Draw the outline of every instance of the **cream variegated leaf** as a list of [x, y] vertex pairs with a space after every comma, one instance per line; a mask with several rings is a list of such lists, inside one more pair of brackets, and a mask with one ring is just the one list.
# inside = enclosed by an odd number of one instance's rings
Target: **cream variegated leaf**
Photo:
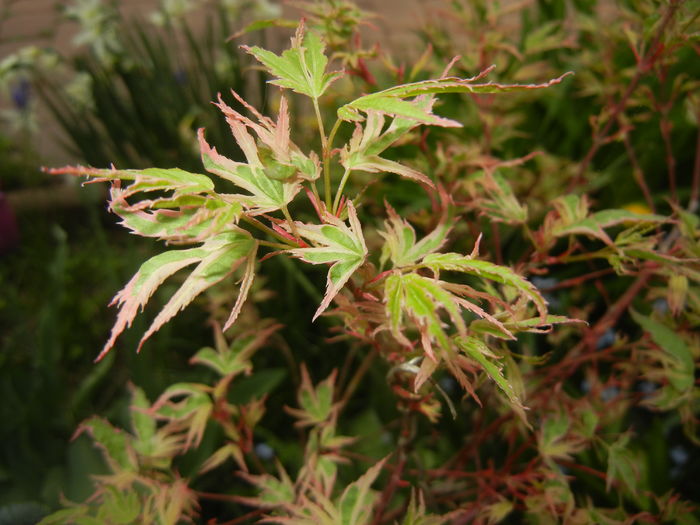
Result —
[[233, 322], [246, 298], [249, 287], [252, 280], [257, 243], [248, 233], [242, 230], [232, 230], [212, 237], [196, 248], [168, 251], [155, 256], [143, 263], [139, 270], [124, 288], [116, 295], [111, 304], [117, 304], [120, 310], [110, 337], [96, 360], [102, 359], [113, 346], [118, 336], [130, 325], [140, 309], [146, 305], [152, 295], [166, 279], [181, 269], [193, 264], [198, 265], [162, 309], [140, 341], [139, 350], [147, 339], [202, 292], [225, 278], [246, 262], [245, 275], [239, 296], [227, 325]]
[[331, 264], [327, 278], [327, 283], [325, 295], [314, 316], [314, 320], [327, 309], [333, 299], [353, 274], [364, 262], [368, 253], [357, 214], [352, 202], [348, 202], [348, 214], [349, 226], [335, 216], [329, 214], [325, 216], [326, 223], [319, 225], [296, 224], [296, 229], [301, 236], [311, 242], [314, 246], [305, 248], [296, 248], [288, 251], [293, 255], [312, 264]]

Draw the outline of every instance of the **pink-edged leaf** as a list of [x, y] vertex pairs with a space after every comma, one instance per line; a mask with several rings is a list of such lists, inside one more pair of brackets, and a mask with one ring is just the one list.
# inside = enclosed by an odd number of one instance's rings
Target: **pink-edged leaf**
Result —
[[530, 90], [545, 88], [559, 83], [566, 77], [574, 73], [568, 72], [545, 83], [537, 84], [503, 84], [491, 82], [478, 84], [474, 81], [481, 79], [495, 67], [492, 66], [474, 77], [467, 79], [448, 77], [417, 82], [395, 86], [385, 90], [360, 97], [341, 107], [338, 111], [339, 117], [346, 120], [359, 120], [358, 111], [380, 111], [387, 114], [413, 119], [426, 124], [445, 126], [460, 126], [456, 122], [438, 117], [427, 111], [411, 106], [409, 102], [403, 99], [417, 97], [423, 95], [432, 95], [446, 93], [459, 93], [482, 94]]
[[198, 135], [203, 162], [206, 170], [232, 182], [237, 186], [249, 192], [251, 195], [240, 195], [242, 203], [255, 215], [278, 210], [286, 205], [291, 201], [301, 188], [299, 181], [295, 180], [288, 182], [269, 177], [266, 173], [265, 167], [258, 156], [256, 146], [252, 136], [248, 133], [244, 124], [238, 121], [231, 121], [230, 124], [236, 139], [246, 155], [248, 163], [236, 162], [221, 155], [204, 140], [204, 129], [199, 129]]
[[609, 209], [594, 213], [584, 218], [560, 226], [553, 229], [552, 233], [556, 236], [562, 236], [574, 234], [581, 234], [597, 238], [610, 245], [615, 244], [603, 229], [621, 224], [636, 223], [661, 223], [669, 221], [668, 217], [654, 214], [639, 214], [623, 209]]
[[465, 273], [500, 283], [517, 291], [519, 295], [531, 301], [535, 304], [542, 319], [546, 319], [547, 311], [546, 302], [535, 286], [524, 278], [520, 276], [508, 267], [495, 264], [488, 261], [475, 259], [471, 256], [466, 256], [455, 253], [433, 253], [424, 257], [421, 264], [435, 272], [446, 271], [455, 271]]
[[355, 525], [369, 524], [373, 514], [374, 507], [377, 501], [377, 495], [371, 491], [371, 485], [375, 482], [388, 458], [384, 458], [371, 467], [359, 478], [354, 482], [347, 486], [341, 495], [337, 504], [342, 524]]
[[385, 223], [385, 231], [379, 231], [380, 235], [386, 240], [382, 248], [381, 261], [383, 266], [389, 259], [396, 268], [412, 265], [428, 254], [437, 250], [443, 245], [452, 225], [446, 209], [437, 227], [429, 234], [416, 243], [416, 233], [411, 225], [397, 214], [395, 210], [386, 203], [388, 219]]
[[[119, 216], [122, 220], [120, 224], [141, 236], [152, 237], [174, 243], [194, 243], [216, 234], [237, 223], [242, 211], [241, 204], [222, 195], [216, 197], [193, 195], [154, 203], [151, 210], [143, 209], [140, 205], [132, 206], [124, 199], [122, 188], [112, 187], [111, 192], [110, 210]], [[160, 208], [167, 204], [169, 208]]]
[[224, 232], [209, 239], [199, 247], [183, 250], [172, 250], [155, 256], [145, 262], [125, 287], [116, 295], [111, 304], [119, 304], [120, 311], [110, 337], [96, 360], [101, 360], [113, 346], [117, 338], [132, 322], [139, 310], [143, 308], [157, 288], [169, 277], [179, 270], [192, 264], [199, 264], [158, 315], [149, 329], [142, 338], [139, 346], [165, 323], [203, 291], [221, 280], [231, 273], [255, 252], [257, 245], [250, 235], [242, 230]]
[[300, 235], [316, 246], [305, 248], [300, 248], [289, 250], [292, 255], [312, 264], [331, 264], [327, 279], [326, 293], [313, 318], [315, 320], [330, 304], [333, 299], [353, 274], [364, 262], [368, 253], [357, 214], [352, 202], [348, 201], [347, 205], [348, 209], [349, 228], [343, 221], [332, 215], [325, 215], [326, 224], [318, 225], [296, 224], [296, 229]]
[[128, 471], [135, 472], [138, 468], [138, 461], [133, 446], [133, 436], [115, 427], [104, 419], [95, 416], [81, 423], [73, 437], [74, 438], [85, 432], [89, 433], [96, 443], [102, 450], [106, 460], [113, 472]]
[[[281, 97], [278, 114], [278, 118], [276, 122], [260, 113], [234, 91], [231, 91], [235, 98], [254, 115], [258, 122], [246, 117], [224, 103], [221, 96], [217, 105], [224, 114], [236, 139], [240, 137], [247, 149], [246, 156], [249, 164], [257, 166], [260, 162], [266, 175], [272, 179], [291, 182], [297, 179], [314, 180], [320, 176], [321, 167], [318, 157], [313, 152], [307, 157], [290, 139], [290, 119], [287, 101], [285, 97]], [[256, 147], [241, 129], [241, 125], [252, 130], [261, 143]]]
[[65, 167], [45, 170], [51, 174], [69, 174], [75, 176], [84, 176], [91, 177], [94, 182], [107, 181], [134, 181], [125, 190], [122, 196], [126, 198], [138, 192], [161, 191], [173, 191], [175, 196], [210, 192], [214, 189], [214, 185], [210, 178], [204, 175], [192, 173], [176, 168], [167, 169], [157, 168], [150, 168], [142, 170], [133, 170], [101, 169], [79, 166], [69, 166]]
[[152, 413], [159, 419], [169, 421], [178, 428], [187, 430], [183, 449], [187, 449], [192, 445], [197, 446], [201, 441], [214, 405], [210, 395], [210, 387], [196, 383], [176, 383], [167, 388], [154, 403], [151, 409]]
[[487, 374], [507, 396], [512, 406], [525, 421], [524, 408], [521, 401], [512, 385], [502, 373], [502, 365], [498, 364], [493, 353], [488, 348], [484, 342], [474, 337], [467, 337], [459, 336], [455, 338], [456, 345], [470, 358], [476, 361], [483, 369]]

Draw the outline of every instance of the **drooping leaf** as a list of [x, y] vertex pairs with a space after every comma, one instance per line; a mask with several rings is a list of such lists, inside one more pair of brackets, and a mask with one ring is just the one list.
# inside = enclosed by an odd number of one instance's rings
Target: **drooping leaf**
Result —
[[443, 126], [460, 126], [457, 122], [439, 117], [426, 110], [403, 99], [427, 95], [447, 93], [467, 93], [474, 94], [529, 90], [549, 87], [562, 81], [570, 72], [542, 84], [502, 84], [491, 82], [484, 84], [473, 83], [482, 78], [494, 68], [492, 66], [474, 77], [467, 79], [448, 77], [411, 83], [392, 87], [385, 90], [360, 97], [338, 109], [338, 115], [341, 119], [350, 120], [359, 120], [358, 111], [378, 111], [391, 115], [415, 120], [422, 123]]
[[340, 497], [337, 506], [340, 512], [341, 520], [341, 525], [361, 525], [369, 523], [372, 516], [373, 509], [377, 499], [377, 495], [371, 492], [371, 486], [380, 474], [386, 460], [385, 458], [375, 464], [364, 474], [354, 482], [347, 486]]
[[385, 223], [385, 230], [378, 232], [385, 240], [382, 250], [381, 260], [382, 266], [390, 259], [394, 267], [398, 268], [414, 264], [430, 253], [439, 249], [443, 244], [451, 228], [451, 224], [446, 209], [437, 227], [430, 233], [417, 242], [415, 231], [411, 225], [397, 214], [393, 208], [387, 204], [388, 219]]
[[460, 349], [469, 357], [475, 360], [483, 368], [486, 373], [498, 386], [506, 395], [514, 408], [524, 417], [522, 402], [517, 395], [512, 386], [504, 376], [501, 370], [502, 367], [497, 364], [494, 355], [488, 348], [484, 342], [476, 338], [467, 336], [467, 337], [457, 336], [455, 341]]
[[327, 279], [327, 283], [325, 295], [314, 316], [314, 320], [329, 306], [332, 300], [354, 273], [364, 262], [368, 253], [357, 214], [352, 202], [348, 202], [348, 210], [349, 228], [343, 221], [329, 214], [325, 216], [326, 224], [318, 225], [296, 224], [296, 229], [301, 236], [312, 242], [315, 246], [307, 248], [300, 248], [289, 250], [292, 255], [312, 264], [331, 264]]
[[178, 427], [186, 431], [186, 436], [183, 448], [188, 449], [191, 445], [198, 446], [202, 438], [214, 406], [209, 393], [210, 387], [195, 383], [176, 383], [167, 388], [154, 403], [152, 409], [159, 418], [175, 423]]
[[609, 491], [614, 482], [619, 482], [633, 495], [636, 491], [639, 473], [639, 464], [632, 451], [628, 448], [629, 438], [629, 434], [622, 434], [613, 444], [608, 447], [608, 466], [606, 474], [606, 489]]
[[93, 182], [110, 181], [134, 181], [124, 191], [122, 195], [125, 199], [139, 192], [164, 191], [172, 191], [174, 197], [190, 194], [208, 193], [214, 189], [214, 185], [210, 178], [204, 175], [192, 173], [178, 168], [165, 169], [159, 168], [149, 168], [142, 170], [133, 170], [101, 169], [79, 166], [59, 168], [45, 170], [51, 174], [68, 174], [76, 176], [86, 176], [91, 177]]
[[137, 234], [146, 237], [152, 237], [172, 243], [199, 242], [206, 237], [214, 235], [236, 224], [242, 212], [242, 205], [234, 199], [223, 200], [222, 196], [189, 195], [175, 199], [154, 201], [149, 210], [142, 207], [143, 202], [133, 206], [128, 203], [124, 197], [124, 191], [114, 186], [111, 190], [110, 209], [122, 219], [120, 224]]
[[546, 319], [547, 312], [545, 300], [534, 285], [507, 267], [455, 253], [436, 253], [426, 255], [423, 259], [421, 265], [431, 269], [435, 272], [443, 271], [457, 271], [497, 282], [515, 289], [518, 293], [535, 304], [542, 319]]
[[[170, 276], [179, 270], [194, 263], [199, 264], [163, 308], [142, 338], [139, 346], [165, 323], [188, 304], [203, 291], [228, 276], [244, 262], [255, 257], [257, 244], [248, 233], [242, 230], [224, 232], [209, 239], [199, 247], [183, 250], [172, 250], [155, 256], [145, 262], [125, 287], [116, 295], [111, 304], [119, 304], [120, 310], [109, 340], [96, 360], [101, 359], [111, 349], [120, 333], [131, 324], [139, 309], [144, 307], [155, 290]], [[234, 308], [236, 314], [245, 299], [247, 290], [242, 288], [241, 293]]]
[[101, 448], [108, 463], [112, 471], [116, 473], [123, 471], [135, 472], [138, 468], [137, 459], [132, 446], [133, 437], [127, 433], [120, 429], [116, 428], [107, 421], [98, 417], [92, 417], [81, 424], [77, 430], [74, 437], [79, 435], [83, 432], [88, 432], [94, 440], [97, 446]]
[[450, 346], [449, 339], [438, 312], [443, 308], [448, 313], [459, 334], [466, 334], [466, 327], [461, 315], [460, 308], [454, 296], [441, 287], [439, 281], [413, 273], [402, 274], [397, 272], [391, 274], [385, 281], [385, 294], [391, 330], [395, 338], [403, 344], [410, 345], [403, 333], [403, 312], [409, 317], [420, 331], [422, 345], [427, 355], [434, 361], [439, 360], [433, 349], [434, 343], [444, 350]]
[[317, 33], [312, 31], [306, 32], [303, 21], [297, 28], [296, 33], [291, 42], [291, 48], [286, 50], [279, 56], [270, 51], [261, 48], [257, 46], [251, 47], [243, 46], [241, 47], [263, 64], [270, 74], [276, 77], [271, 83], [317, 99], [323, 94], [330, 84], [343, 74], [339, 72], [325, 72], [328, 60], [324, 53], [325, 45]]
[[647, 332], [651, 335], [653, 341], [671, 358], [673, 365], [669, 371], [668, 376], [668, 380], [674, 388], [681, 392], [685, 391], [692, 387], [695, 381], [695, 366], [693, 356], [690, 350], [683, 339], [673, 330], [667, 326], [649, 317], [644, 316], [633, 310], [629, 311], [634, 320]]

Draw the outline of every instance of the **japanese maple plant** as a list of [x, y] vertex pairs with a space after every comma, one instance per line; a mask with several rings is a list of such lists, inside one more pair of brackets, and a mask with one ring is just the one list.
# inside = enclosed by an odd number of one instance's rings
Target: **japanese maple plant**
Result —
[[[502, 172], [531, 158], [485, 162], [465, 182], [402, 159], [396, 152], [407, 144], [425, 148], [426, 129], [461, 127], [461, 123], [439, 114], [439, 96], [444, 94], [497, 95], [530, 90], [557, 90], [568, 81], [569, 71], [544, 83], [511, 84], [489, 81], [490, 66], [468, 78], [450, 77], [451, 62], [437, 78], [401, 84], [352, 98], [345, 71], [334, 71], [325, 52], [329, 37], [299, 23], [289, 48], [279, 55], [259, 47], [243, 47], [271, 75], [270, 83], [280, 88], [276, 118], [267, 117], [234, 93], [240, 105], [233, 109], [220, 98], [216, 103], [244, 157], [237, 161], [223, 156], [207, 140], [206, 129], [199, 129], [198, 140], [205, 175], [174, 168], [142, 169], [67, 167], [47, 170], [111, 183], [109, 207], [134, 234], [167, 242], [169, 249], [147, 260], [112, 302], [120, 309], [111, 334], [97, 359], [103, 359], [165, 281], [187, 267], [190, 271], [144, 332], [138, 350], [165, 324], [212, 286], [223, 285], [229, 310], [216, 331], [216, 346], [200, 350], [191, 361], [215, 372], [215, 383], [177, 383], [151, 404], [139, 388], [133, 387], [132, 432], [123, 432], [97, 416], [82, 424], [103, 448], [112, 474], [98, 478], [95, 498], [61, 511], [43, 521], [173, 523], [196, 516], [202, 495], [174, 468], [176, 457], [197, 448], [212, 421], [222, 429], [224, 443], [198, 465], [200, 475], [233, 460], [248, 488], [230, 497], [242, 514], [227, 524], [259, 518], [271, 523], [391, 523], [498, 522], [510, 513], [546, 509], [581, 524], [594, 517], [594, 506], [574, 508], [564, 467], [577, 470], [572, 457], [598, 439], [609, 455], [606, 486], [629, 486], [633, 470], [622, 433], [609, 443], [595, 436], [599, 419], [590, 402], [567, 397], [571, 411], [548, 410], [544, 392], [551, 374], [565, 374], [575, 360], [586, 361], [585, 345], [573, 348], [571, 358], [549, 368], [533, 382], [522, 377], [547, 359], [518, 346], [519, 338], [551, 332], [556, 324], [577, 331], [585, 321], [548, 312], [548, 303], [530, 278], [550, 265], [576, 260], [575, 248], [556, 259], [550, 252], [563, 241], [581, 236], [605, 246], [594, 256], [608, 259], [621, 272], [633, 256], [681, 269], [682, 255], [654, 255], [664, 237], [652, 233], [668, 227], [668, 217], [619, 209], [590, 213], [587, 197], [569, 193], [555, 200], [537, 231], [528, 227], [526, 207], [517, 200]], [[266, 470], [252, 452], [255, 430], [266, 412], [264, 395], [241, 404], [230, 400], [229, 389], [252, 369], [252, 356], [286, 330], [280, 324], [244, 316], [257, 286], [256, 279], [273, 258], [291, 258], [294, 264], [327, 266], [324, 292], [313, 315], [315, 326], [331, 326], [333, 339], [353, 340], [364, 356], [339, 384], [337, 369], [326, 378], [311, 377], [309, 364], [301, 365], [296, 407], [286, 407], [305, 437], [304, 458], [296, 473], [278, 461], [276, 475]], [[474, 449], [465, 449], [443, 466], [427, 472], [411, 452], [418, 427], [427, 433], [442, 421], [464, 419], [464, 410], [487, 410], [495, 414], [490, 427], [505, 450], [501, 490], [493, 465], [474, 465], [474, 472], [459, 470]], [[398, 414], [394, 452], [384, 457], [362, 458], [347, 449], [357, 437], [338, 433], [343, 414], [371, 367], [383, 369]], [[464, 218], [476, 207], [495, 221], [517, 226], [530, 244], [521, 263], [511, 265], [481, 255], [479, 230], [464, 227]], [[427, 203], [419, 224], [410, 223], [388, 190], [378, 197], [366, 188], [383, 178], [411, 186], [418, 203]], [[687, 349], [678, 347], [664, 358], [672, 370], [666, 394], [687, 397], [694, 388], [693, 361]], [[306, 102], [290, 103], [290, 92], [307, 98], [315, 116], [318, 150], [308, 150], [292, 141], [297, 109]], [[353, 482], [339, 483], [340, 465], [362, 460], [376, 463]], [[634, 319], [662, 346], [667, 327], [637, 312]], [[463, 483], [471, 475], [484, 477], [479, 498]], [[479, 443], [489, 439], [489, 428], [474, 422]], [[539, 410], [529, 413], [529, 391]], [[606, 230], [623, 228], [614, 240]], [[584, 475], [601, 474], [583, 465]], [[230, 329], [237, 334], [230, 342], [224, 334]], [[449, 388], [461, 386], [462, 397]], [[339, 370], [346, 356], [337, 355]]]

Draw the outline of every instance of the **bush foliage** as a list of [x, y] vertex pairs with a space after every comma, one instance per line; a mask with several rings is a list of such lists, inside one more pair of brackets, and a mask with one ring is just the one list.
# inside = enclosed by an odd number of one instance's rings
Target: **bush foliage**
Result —
[[129, 385], [128, 419], [88, 418], [75, 435], [89, 434], [102, 453], [108, 471], [94, 479], [94, 495], [47, 516], [41, 523], [287, 523], [291, 524], [586, 523], [697, 523], [697, 430], [700, 299], [698, 200], [700, 189], [697, 6], [687, 1], [509, 3], [457, 0], [421, 29], [425, 49], [408, 68], [379, 47], [363, 48], [360, 31], [372, 19], [348, 1], [330, 0], [307, 3], [301, 21], [275, 19], [252, 23], [242, 35], [270, 26], [295, 27], [289, 47], [277, 54], [260, 46], [241, 46], [268, 76], [272, 116], [265, 115], [236, 91], [215, 101], [242, 156], [231, 159], [202, 127], [196, 136], [203, 169], [68, 166], [46, 170], [110, 183], [109, 208], [131, 232], [167, 245], [145, 261], [115, 297], [118, 316], [97, 360], [131, 349], [118, 338], [142, 315], [150, 319], [136, 348], [144, 352], [191, 302], [204, 307], [214, 343], [191, 353], [192, 371], [151, 398], [141, 386]]

